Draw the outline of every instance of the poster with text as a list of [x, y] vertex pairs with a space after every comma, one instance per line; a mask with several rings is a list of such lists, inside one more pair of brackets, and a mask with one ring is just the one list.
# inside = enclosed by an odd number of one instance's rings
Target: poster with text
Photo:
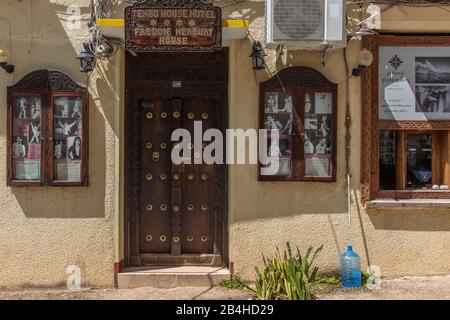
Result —
[[408, 121], [415, 120], [450, 120], [450, 47], [380, 47], [379, 52], [379, 119], [384, 120]]

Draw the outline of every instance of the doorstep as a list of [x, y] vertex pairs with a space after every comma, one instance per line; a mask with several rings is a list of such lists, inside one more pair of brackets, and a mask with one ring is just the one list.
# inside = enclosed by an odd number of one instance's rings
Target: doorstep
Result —
[[118, 275], [118, 289], [129, 289], [143, 287], [168, 288], [172, 288], [188, 286], [214, 286], [223, 280], [230, 279], [230, 272], [227, 268], [221, 267], [195, 266], [146, 266], [142, 267], [123, 268]]

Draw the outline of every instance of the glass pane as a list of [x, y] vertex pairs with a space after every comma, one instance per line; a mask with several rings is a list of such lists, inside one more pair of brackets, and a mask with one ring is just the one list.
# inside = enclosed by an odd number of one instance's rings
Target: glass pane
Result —
[[407, 134], [407, 187], [410, 189], [431, 189], [432, 171], [432, 134]]
[[305, 93], [305, 113], [304, 126], [305, 130], [304, 141], [305, 165], [305, 176], [310, 177], [330, 177], [332, 174], [332, 119], [332, 93], [326, 92]]
[[396, 131], [385, 130], [380, 132], [379, 137], [379, 167], [380, 189], [383, 190], [395, 190], [396, 186]]
[[54, 135], [53, 139], [54, 143], [54, 180], [62, 182], [82, 182], [81, 172], [82, 168], [82, 143], [83, 129], [82, 125], [83, 109], [81, 97], [54, 97]]
[[13, 122], [12, 161], [13, 179], [20, 181], [40, 181], [41, 174], [40, 170], [41, 152], [41, 98], [38, 96], [17, 96], [13, 98]]
[[274, 176], [292, 176], [291, 162], [292, 148], [292, 121], [293, 99], [292, 94], [288, 93], [267, 92], [265, 97], [264, 120], [264, 127], [267, 131], [267, 139], [266, 143], [267, 153], [267, 159], [261, 159], [265, 164], [261, 169], [261, 175]]

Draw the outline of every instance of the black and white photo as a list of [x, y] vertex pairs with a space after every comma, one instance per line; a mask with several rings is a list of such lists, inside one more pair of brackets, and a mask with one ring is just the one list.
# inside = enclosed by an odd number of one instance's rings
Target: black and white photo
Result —
[[310, 130], [305, 130], [304, 139], [304, 153], [307, 154], [311, 154], [315, 152], [315, 145], [317, 144], [316, 139], [316, 131]]
[[79, 160], [81, 159], [82, 151], [82, 147], [81, 138], [79, 137], [68, 137], [67, 140], [68, 147], [67, 154], [70, 160]]
[[19, 119], [29, 119], [36, 120], [40, 118], [41, 110], [41, 98], [39, 97], [23, 96], [19, 96], [14, 99], [14, 118]]
[[304, 105], [304, 109], [305, 113], [315, 113], [314, 98], [314, 96], [310, 93], [305, 93]]
[[59, 97], [54, 99], [54, 112], [56, 117], [65, 118], [69, 117], [69, 108], [68, 97]]
[[78, 126], [78, 120], [69, 118], [67, 119], [55, 119], [55, 130], [56, 134], [67, 136], [77, 134]]
[[318, 128], [319, 134], [323, 137], [329, 137], [331, 134], [331, 117], [330, 115], [322, 114], [324, 115], [319, 115], [317, 116], [318, 122]]
[[270, 92], [271, 93], [266, 93], [265, 102], [265, 113], [274, 113], [278, 112], [279, 95], [278, 93]]
[[267, 116], [266, 114], [264, 128], [268, 130], [278, 130], [280, 134], [284, 134], [288, 135], [291, 134], [292, 126], [291, 114], [279, 114], [281, 115], [273, 114], [268, 114]]
[[314, 148], [315, 153], [322, 154], [327, 154], [331, 153], [331, 142], [329, 138], [329, 136], [316, 136], [316, 140], [317, 140], [316, 144]]
[[450, 83], [450, 57], [415, 57], [415, 73], [416, 83], [425, 84], [445, 84]]
[[39, 144], [40, 142], [40, 137], [41, 133], [40, 128], [41, 130], [41, 125], [39, 121], [37, 120], [33, 121], [30, 121], [28, 128], [28, 143], [33, 144]]
[[267, 141], [267, 151], [268, 157], [274, 158], [279, 157], [286, 157], [290, 155], [291, 154], [291, 150], [290, 141], [288, 138], [269, 138]]
[[82, 103], [81, 99], [77, 97], [72, 99], [70, 104], [69, 107], [69, 117], [72, 118], [81, 118], [82, 114]]
[[450, 85], [436, 86], [417, 85], [415, 88], [416, 102], [416, 112], [431, 113], [450, 113]]
[[27, 157], [28, 144], [27, 143], [27, 137], [21, 136], [15, 136], [13, 138], [12, 153], [12, 157], [15, 159], [23, 159]]
[[283, 112], [286, 113], [290, 113], [292, 112], [293, 104], [293, 100], [292, 95], [288, 94], [280, 94], [279, 96], [279, 100], [278, 107], [275, 112], [279, 113]]
[[67, 147], [66, 140], [64, 139], [59, 139], [54, 141], [54, 158], [58, 160], [65, 159], [67, 154]]
[[317, 130], [318, 128], [318, 119], [316, 114], [312, 113], [305, 113], [305, 129], [308, 130]]
[[314, 96], [315, 113], [318, 114], [331, 114], [332, 112], [332, 93], [328, 92], [316, 92]]

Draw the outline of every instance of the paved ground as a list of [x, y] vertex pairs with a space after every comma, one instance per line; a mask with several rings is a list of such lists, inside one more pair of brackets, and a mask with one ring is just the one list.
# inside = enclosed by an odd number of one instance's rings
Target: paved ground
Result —
[[329, 300], [416, 300], [450, 300], [450, 276], [445, 276], [441, 277], [407, 277], [399, 279], [388, 280], [382, 281], [381, 289], [375, 290], [370, 290], [364, 287], [355, 289], [345, 288], [339, 286], [319, 296], [320, 299]]
[[[212, 288], [204, 287], [182, 287], [184, 288], [168, 289], [142, 288], [122, 290], [110, 289], [86, 289], [78, 291], [56, 290], [32, 290], [10, 291], [0, 291], [0, 300], [14, 300], [27, 299], [40, 300], [44, 299], [69, 300], [91, 299], [114, 300], [144, 299], [142, 300], [174, 299], [189, 300], [193, 299], [208, 300], [242, 300], [253, 299], [249, 293], [237, 290], [232, 290], [216, 287]], [[444, 277], [432, 277], [406, 278], [383, 281], [381, 289], [377, 290], [368, 290], [366, 287], [354, 289], [343, 288], [340, 286], [333, 286], [317, 295], [319, 299], [356, 300], [375, 300], [398, 299], [443, 299], [450, 300], [450, 276]]]

